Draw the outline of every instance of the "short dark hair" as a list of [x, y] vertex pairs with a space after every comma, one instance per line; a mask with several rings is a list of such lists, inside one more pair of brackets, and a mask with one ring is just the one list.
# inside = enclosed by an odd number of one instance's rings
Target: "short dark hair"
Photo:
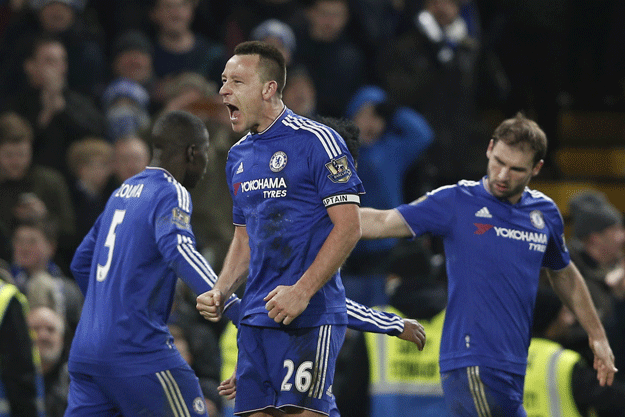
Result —
[[48, 217], [42, 218], [30, 218], [20, 219], [13, 229], [13, 234], [20, 227], [24, 227], [34, 229], [40, 231], [43, 235], [45, 239], [49, 242], [56, 244], [58, 240], [59, 236], [59, 224], [56, 218]]
[[286, 63], [283, 55], [278, 48], [271, 44], [261, 41], [249, 41], [238, 44], [234, 51], [234, 55], [260, 55], [259, 65], [262, 69], [261, 77], [265, 77], [264, 81], [275, 80], [278, 86], [278, 92], [281, 97], [286, 81]]
[[183, 148], [192, 145], [202, 145], [208, 142], [208, 132], [204, 123], [197, 116], [185, 111], [172, 111], [162, 115], [156, 120], [152, 129], [152, 146], [156, 149], [166, 149]]
[[543, 130], [539, 127], [537, 123], [526, 117], [522, 112], [518, 112], [515, 117], [505, 120], [495, 129], [492, 139], [494, 145], [500, 140], [511, 146], [521, 146], [519, 147], [529, 146], [535, 153], [533, 161], [535, 166], [539, 161], [545, 158], [547, 147], [547, 137]]

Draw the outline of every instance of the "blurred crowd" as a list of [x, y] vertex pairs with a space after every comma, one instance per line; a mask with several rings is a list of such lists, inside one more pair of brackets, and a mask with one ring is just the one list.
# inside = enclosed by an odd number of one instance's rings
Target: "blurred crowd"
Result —
[[[81, 311], [82, 297], [67, 269], [74, 251], [96, 219], [111, 192], [150, 163], [149, 126], [160, 113], [183, 108], [205, 120], [210, 132], [210, 160], [207, 175], [192, 193], [194, 205], [193, 225], [199, 249], [218, 272], [232, 236], [231, 207], [224, 169], [228, 149], [240, 138], [231, 131], [227, 112], [220, 100], [221, 71], [235, 46], [245, 40], [263, 40], [278, 45], [289, 63], [283, 102], [296, 113], [313, 118], [324, 116], [352, 120], [360, 130], [358, 173], [368, 193], [361, 199], [364, 206], [387, 209], [417, 198], [426, 191], [463, 179], [480, 179], [486, 162], [484, 152], [493, 126], [487, 116], [494, 111], [508, 118], [520, 110], [540, 124], [550, 140], [546, 172], [558, 176], [553, 154], [558, 148], [557, 114], [563, 109], [625, 111], [625, 2], [614, 0], [505, 0], [0, 0], [0, 253], [3, 281], [13, 283], [31, 302], [27, 321], [36, 334], [48, 416], [62, 416], [67, 393], [67, 350]], [[432, 321], [444, 311], [444, 272], [441, 249], [434, 240], [408, 247], [393, 240], [360, 242], [343, 269], [348, 296], [368, 306], [390, 304], [408, 316]], [[571, 202], [575, 239], [570, 245], [610, 333], [617, 353], [625, 351], [623, 261], [624, 234], [621, 216], [603, 196], [593, 194]], [[219, 339], [226, 323], [207, 323], [195, 312], [195, 296], [181, 284], [170, 323], [179, 348], [199, 376], [212, 416], [223, 412], [217, 392], [221, 363]], [[368, 396], [368, 375], [360, 389], [350, 383], [336, 389], [343, 415], [368, 416], [369, 410], [349, 410], [349, 390]], [[586, 358], [590, 353], [575, 323], [560, 341]], [[337, 381], [349, 381], [357, 355], [346, 355], [348, 362], [337, 371]], [[400, 279], [428, 275], [427, 286]], [[359, 344], [348, 332], [346, 349]]]

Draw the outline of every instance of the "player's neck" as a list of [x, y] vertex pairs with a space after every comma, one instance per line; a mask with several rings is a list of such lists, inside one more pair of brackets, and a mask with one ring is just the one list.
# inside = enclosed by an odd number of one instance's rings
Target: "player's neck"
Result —
[[266, 109], [262, 117], [262, 122], [258, 124], [257, 128], [255, 133], [262, 133], [272, 126], [275, 122], [282, 114], [285, 109], [285, 106], [281, 99], [277, 101], [271, 103]]

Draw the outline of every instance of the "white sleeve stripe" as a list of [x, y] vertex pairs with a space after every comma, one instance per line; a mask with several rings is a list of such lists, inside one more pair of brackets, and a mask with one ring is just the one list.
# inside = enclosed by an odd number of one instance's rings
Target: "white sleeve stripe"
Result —
[[334, 139], [327, 130], [325, 132], [320, 126], [316, 126], [301, 119], [299, 122], [304, 130], [310, 131], [316, 135], [330, 150], [330, 154], [329, 154], [331, 158], [336, 158], [340, 153], [338, 146], [334, 143]]
[[[328, 156], [328, 157], [332, 158], [332, 154], [330, 150], [327, 146], [325, 142], [315, 133], [315, 134], [320, 140]], [[293, 129], [298, 130], [302, 127], [301, 126], [297, 126], [291, 122], [287, 122], [285, 119], [284, 124], [286, 125], [293, 128]]]
[[384, 324], [370, 317], [362, 316], [352, 313], [348, 313], [348, 315], [356, 319], [365, 323], [369, 323], [382, 330], [396, 330], [400, 332], [404, 331], [403, 319], [402, 322], [397, 321], [393, 322], [389, 322], [388, 324]]
[[197, 263], [204, 273], [208, 278], [209, 282], [211, 282], [213, 286], [216, 281], [216, 276], [209, 265], [205, 261], [204, 259], [191, 244], [183, 244], [182, 247], [189, 255]]
[[362, 310], [350, 309], [348, 306], [347, 314], [350, 316], [355, 317], [368, 322], [374, 323], [378, 323], [381, 325], [394, 325], [404, 321], [399, 316], [393, 317], [389, 317], [378, 313], [373, 310]]
[[187, 212], [189, 211], [189, 194], [187, 190], [180, 183], [176, 182], [176, 186], [180, 191], [181, 200], [180, 202], [181, 208]]
[[181, 207], [182, 207], [182, 200], [181, 191], [179, 187], [177, 187], [175, 182], [172, 183], [174, 184], [177, 194], [178, 205]]
[[217, 274], [213, 270], [207, 260], [200, 254], [192, 243], [190, 238], [185, 237], [187, 245], [189, 249], [194, 255], [200, 264], [204, 266], [211, 281], [216, 282], [217, 278]]
[[347, 314], [365, 322], [371, 323], [383, 328], [393, 328], [398, 326], [399, 330], [403, 330], [403, 319], [398, 316], [389, 317], [377, 311], [355, 303], [351, 300], [347, 298], [346, 302], [347, 310]]
[[[204, 271], [203, 265], [190, 257], [189, 251], [196, 254], [193, 255], [194, 257], [201, 256], [190, 245], [181, 243], [181, 237], [182, 236], [178, 235], [178, 241], [180, 243], [176, 246], [178, 251], [192, 268], [201, 276], [204, 281], [210, 284], [211, 288], [213, 287], [215, 282], [215, 278], [214, 273], [212, 275], [205, 270]], [[188, 248], [191, 247], [191, 250]]]
[[333, 149], [331, 149], [322, 136], [316, 131], [307, 126], [302, 125], [301, 121], [294, 119], [289, 119], [289, 122], [285, 118], [284, 124], [296, 130], [302, 129], [310, 132], [314, 134], [319, 139], [323, 146], [329, 158], [334, 158], [339, 155], [334, 155]]
[[173, 178], [167, 175], [165, 175], [168, 181], [174, 185], [176, 189], [178, 202], [179, 207], [187, 212], [189, 211], [189, 206], [190, 196], [188, 191], [177, 181]]
[[209, 264], [205, 259], [195, 248], [192, 244], [191, 239], [187, 237], [183, 236], [183, 243], [185, 244], [181, 245], [194, 260], [196, 262], [200, 265], [205, 272], [211, 282], [216, 283], [216, 275]]
[[339, 146], [336, 142], [336, 140], [334, 136], [331, 132], [325, 125], [312, 122], [313, 121], [302, 120], [302, 124], [313, 129], [320, 131], [323, 136], [327, 141], [327, 142], [332, 149], [334, 154], [338, 156], [342, 153]]

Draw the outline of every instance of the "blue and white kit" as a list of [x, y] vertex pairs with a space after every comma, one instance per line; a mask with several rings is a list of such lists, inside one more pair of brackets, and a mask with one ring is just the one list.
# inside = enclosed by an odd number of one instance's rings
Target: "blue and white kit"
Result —
[[534, 306], [541, 267], [559, 271], [569, 264], [570, 258], [564, 240], [563, 220], [553, 200], [541, 193], [526, 188], [517, 204], [499, 200], [488, 192], [482, 181], [461, 181], [457, 184], [436, 189], [410, 204], [399, 206], [398, 210], [415, 236], [430, 232], [443, 237], [448, 279], [448, 301], [440, 354], [440, 372], [472, 366], [484, 366], [521, 375], [525, 374], [528, 348], [530, 341]]
[[[207, 412], [196, 399], [201, 393], [197, 379], [174, 345], [167, 323], [172, 306], [176, 282], [179, 276], [198, 294], [209, 291], [216, 281], [216, 276], [208, 264], [195, 248], [195, 239], [190, 224], [192, 206], [189, 192], [164, 169], [150, 167], [129, 179], [112, 194], [104, 210], [77, 250], [71, 265], [72, 272], [85, 298], [83, 310], [70, 350], [69, 367], [73, 385], [70, 391], [70, 409], [79, 415], [82, 405], [78, 398], [95, 402], [97, 397], [104, 399], [118, 391], [125, 396], [134, 385], [138, 391], [152, 385], [157, 389], [148, 396], [129, 395], [128, 404], [115, 404], [125, 413], [133, 414], [135, 409], [124, 408], [144, 397], [149, 400], [146, 406], [152, 411], [170, 407], [173, 403], [181, 414], [183, 405], [201, 415]], [[120, 382], [112, 378], [149, 378], [142, 382], [138, 380], [122, 393]], [[226, 314], [236, 321], [239, 317], [233, 297], [228, 301]], [[105, 404], [91, 404], [95, 407], [109, 407]]]
[[[333, 227], [326, 209], [337, 204], [352, 203], [359, 204], [359, 195], [365, 192], [355, 171], [352, 158], [342, 138], [332, 128], [297, 115], [286, 107], [272, 125], [263, 132], [247, 135], [231, 148], [226, 167], [226, 176], [233, 200], [233, 221], [235, 225], [245, 226], [250, 240], [251, 257], [249, 275], [241, 307], [241, 322], [248, 325], [278, 327], [277, 323], [268, 317], [263, 298], [278, 285], [293, 285], [310, 266]], [[306, 327], [347, 323], [344, 289], [337, 272], [311, 299], [307, 309], [291, 323], [290, 327]]]

